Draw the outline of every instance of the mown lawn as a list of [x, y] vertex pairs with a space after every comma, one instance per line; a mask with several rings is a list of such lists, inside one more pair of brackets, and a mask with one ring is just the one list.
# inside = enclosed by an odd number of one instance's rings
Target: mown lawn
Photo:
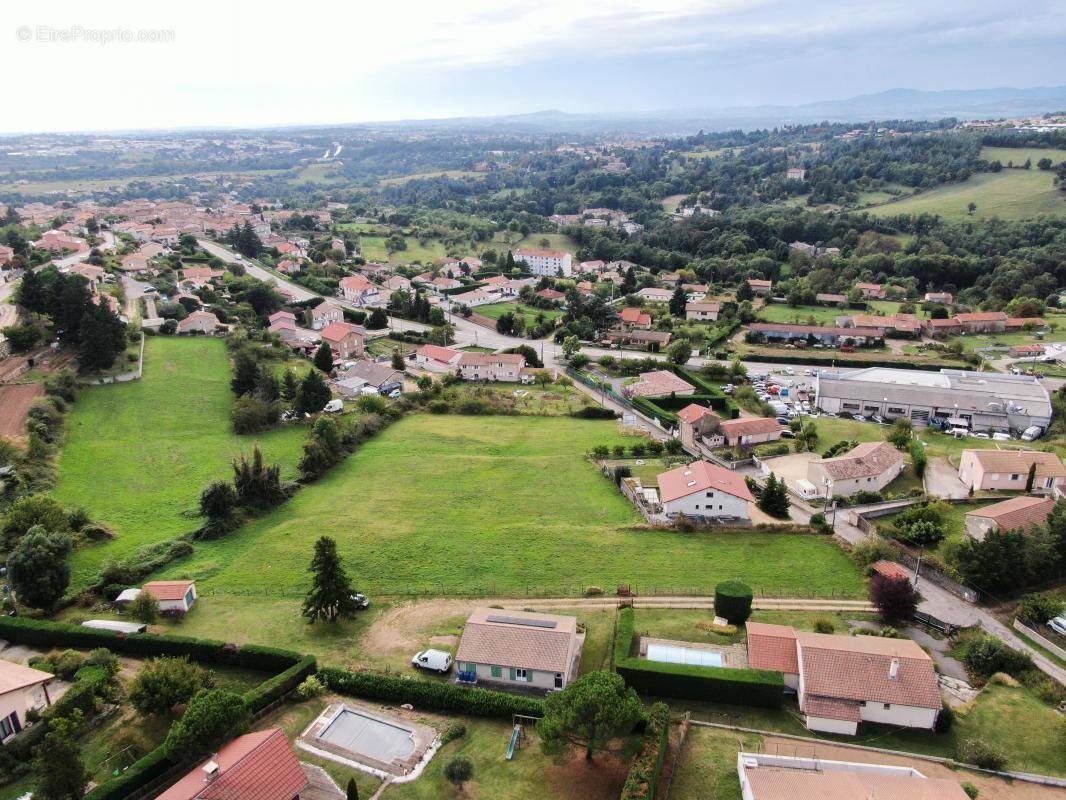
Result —
[[499, 319], [504, 313], [514, 313], [522, 315], [527, 328], [534, 326], [538, 316], [542, 315], [549, 320], [557, 319], [565, 313], [558, 309], [541, 309], [515, 302], [502, 302], [483, 305], [473, 309], [475, 313], [494, 319]]
[[118, 537], [107, 544], [85, 546], [74, 553], [72, 589], [88, 584], [105, 560], [127, 556], [142, 546], [194, 530], [199, 522], [182, 514], [195, 509], [200, 491], [212, 480], [228, 477], [231, 459], [259, 444], [269, 460], [281, 462], [286, 479], [295, 478], [295, 467], [307, 431], [302, 427], [283, 428], [257, 437], [237, 436], [230, 427], [229, 359], [223, 341], [196, 337], [151, 337], [146, 344], [144, 377], [140, 381], [88, 388], [73, 406], [67, 420], [66, 442], [58, 462], [59, 481], [54, 494], [65, 503], [86, 507], [94, 519], [113, 527]]
[[[392, 785], [384, 793], [385, 800], [448, 800], [452, 798], [466, 798], [470, 800], [529, 800], [533, 798], [553, 798], [557, 800], [614, 800], [620, 793], [628, 771], [628, 761], [611, 754], [600, 754], [591, 763], [576, 753], [560, 763], [542, 754], [534, 728], [529, 730], [513, 760], [505, 759], [512, 730], [511, 722], [472, 718], [461, 719], [467, 728], [467, 735], [442, 747], [427, 766], [423, 774], [413, 782]], [[444, 766], [458, 755], [467, 758], [473, 763], [473, 778], [460, 793], [444, 778]]]
[[300, 597], [307, 587], [306, 569], [316, 537], [331, 535], [360, 586], [376, 595], [419, 593], [447, 595], [472, 591], [576, 594], [591, 584], [610, 589], [627, 582], [637, 589], [706, 590], [724, 578], [744, 578], [763, 594], [781, 592], [862, 595], [863, 581], [845, 554], [825, 537], [758, 533], [695, 534], [642, 529], [637, 512], [583, 456], [592, 446], [623, 441], [613, 423], [541, 417], [473, 417], [418, 415], [403, 420], [372, 440], [316, 484], [305, 488], [278, 510], [219, 541], [199, 543], [193, 558], [166, 571], [196, 577], [204, 593]]
[[836, 317], [865, 313], [860, 309], [841, 309], [835, 306], [790, 306], [786, 304], [775, 303], [766, 305], [759, 309], [756, 317], [761, 321], [776, 323], [796, 324], [835, 325]]

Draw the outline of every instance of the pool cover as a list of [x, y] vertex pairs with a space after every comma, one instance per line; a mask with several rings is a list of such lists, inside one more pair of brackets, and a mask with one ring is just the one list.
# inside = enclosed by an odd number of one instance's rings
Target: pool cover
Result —
[[415, 740], [411, 730], [375, 717], [346, 708], [341, 711], [321, 734], [319, 738], [337, 747], [386, 763], [403, 760], [415, 750]]
[[695, 665], [711, 667], [722, 667], [722, 653], [673, 645], [657, 644], [648, 644], [646, 660], [653, 661], [678, 664]]

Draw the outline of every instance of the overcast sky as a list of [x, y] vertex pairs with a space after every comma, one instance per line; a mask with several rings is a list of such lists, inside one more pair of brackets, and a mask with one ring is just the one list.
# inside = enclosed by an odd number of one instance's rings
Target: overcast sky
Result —
[[[898, 87], [925, 89], [1047, 86], [1066, 83], [1066, 2], [1059, 0], [513, 0], [364, 0], [360, 2], [191, 0], [173, 2], [6, 0], [0, 4], [0, 72], [6, 77], [0, 132], [328, 123], [527, 112], [552, 108], [574, 112], [625, 111], [799, 103], [840, 98]], [[126, 36], [171, 39], [148, 42], [99, 41], [117, 28]]]

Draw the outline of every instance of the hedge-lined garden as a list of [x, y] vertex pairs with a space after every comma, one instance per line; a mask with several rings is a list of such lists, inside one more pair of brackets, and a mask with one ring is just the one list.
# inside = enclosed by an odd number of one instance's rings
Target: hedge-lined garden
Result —
[[640, 750], [634, 759], [621, 795], [621, 800], [649, 800], [656, 797], [664, 763], [669, 747], [669, 735], [671, 716], [670, 708], [665, 703], [655, 703], [650, 710]]
[[[79, 649], [107, 648], [113, 652], [136, 656], [186, 656], [195, 661], [274, 673], [271, 677], [246, 693], [244, 698], [253, 714], [286, 696], [307, 677], [316, 672], [316, 658], [280, 649], [250, 645], [238, 646], [222, 642], [171, 635], [141, 634], [131, 636], [117, 632], [24, 618], [0, 618], [0, 639], [41, 648], [61, 647]], [[162, 745], [139, 759], [120, 776], [97, 787], [86, 795], [86, 800], [119, 800], [178, 765], [166, 757]], [[23, 737], [32, 743], [40, 737], [35, 726], [0, 748], [4, 755], [18, 757], [24, 748]], [[77, 692], [62, 708], [72, 709], [85, 692]], [[68, 698], [64, 697], [53, 709]]]
[[627, 684], [640, 693], [646, 695], [771, 708], [779, 708], [782, 704], [785, 686], [782, 674], [774, 671], [693, 666], [649, 661], [631, 656], [635, 637], [635, 612], [631, 607], [619, 611], [614, 652], [615, 671], [623, 677]]

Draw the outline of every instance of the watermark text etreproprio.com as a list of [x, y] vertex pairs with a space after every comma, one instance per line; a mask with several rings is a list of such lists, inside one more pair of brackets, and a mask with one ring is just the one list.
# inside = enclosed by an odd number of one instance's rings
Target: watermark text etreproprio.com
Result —
[[132, 29], [120, 27], [110, 28], [96, 28], [77, 25], [62, 27], [43, 25], [30, 26], [25, 24], [16, 29], [16, 40], [20, 43], [86, 43], [99, 45], [137, 43], [172, 43], [176, 41], [176, 35], [174, 29]]

